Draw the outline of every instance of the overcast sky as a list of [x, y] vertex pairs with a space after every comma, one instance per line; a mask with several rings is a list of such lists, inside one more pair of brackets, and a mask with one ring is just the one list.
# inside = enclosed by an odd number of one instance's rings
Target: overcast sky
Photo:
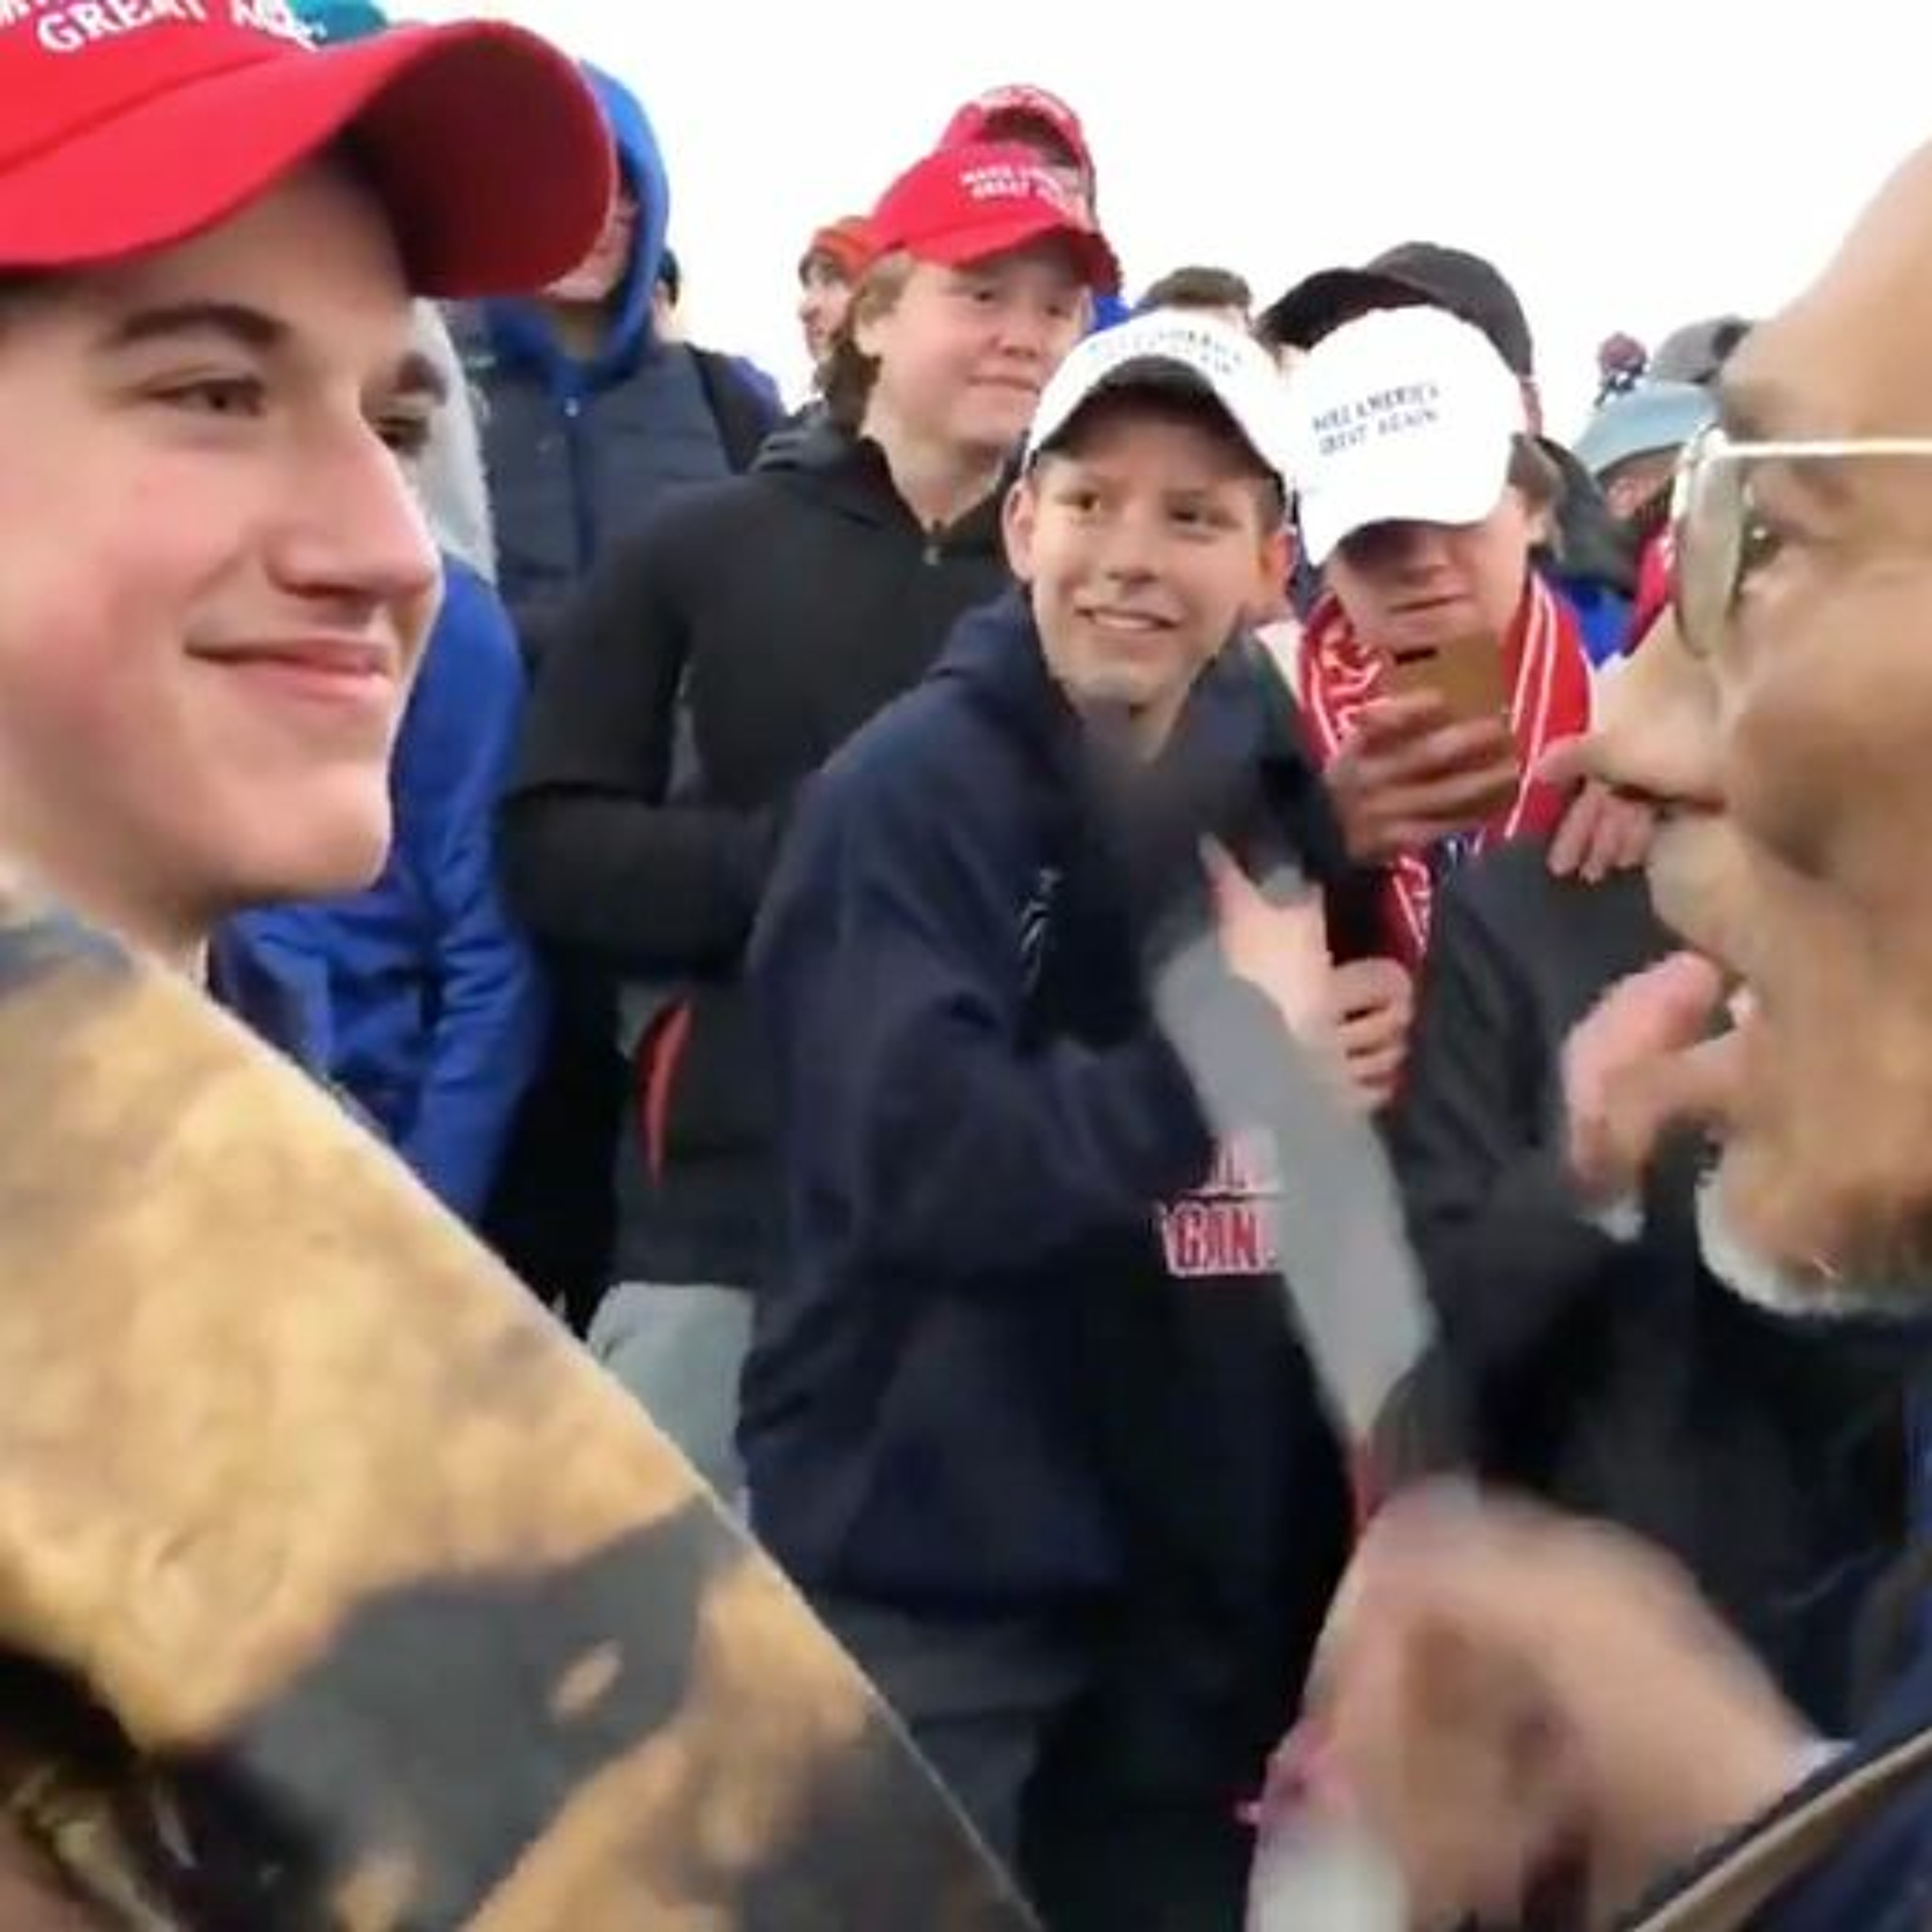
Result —
[[1070, 98], [1085, 118], [1099, 162], [1102, 214], [1135, 287], [1186, 259], [1238, 267], [1268, 298], [1301, 273], [1414, 238], [1453, 242], [1487, 253], [1518, 286], [1534, 327], [1554, 428], [1571, 429], [1589, 398], [1596, 343], [1619, 326], [1652, 340], [1694, 315], [1772, 306], [1816, 268], [1862, 201], [1932, 127], [1932, 8], [1879, 0], [1780, 9], [1740, 0], [1235, 0], [1177, 7], [1150, 0], [401, 0], [393, 11], [424, 18], [488, 13], [518, 19], [615, 70], [643, 98], [667, 149], [673, 185], [672, 239], [685, 266], [693, 332], [709, 345], [752, 353], [795, 390], [804, 373], [791, 314], [794, 267], [806, 235], [824, 218], [868, 205], [895, 171], [929, 146], [952, 106], [987, 85], [1037, 81]]

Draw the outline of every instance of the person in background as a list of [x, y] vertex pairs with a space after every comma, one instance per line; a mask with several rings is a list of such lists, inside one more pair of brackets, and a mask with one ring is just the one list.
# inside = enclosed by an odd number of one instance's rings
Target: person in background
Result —
[[602, 236], [583, 262], [538, 298], [494, 301], [464, 321], [459, 340], [482, 398], [484, 443], [501, 556], [500, 584], [527, 652], [541, 656], [550, 617], [609, 542], [632, 527], [666, 492], [748, 469], [779, 415], [774, 398], [730, 356], [658, 338], [654, 308], [670, 216], [670, 182], [656, 136], [640, 102], [612, 75], [585, 67], [609, 122], [621, 188]]
[[652, 328], [659, 344], [681, 343], [686, 340], [681, 314], [682, 278], [681, 265], [674, 251], [668, 245], [660, 256], [652, 292]]
[[536, 1068], [544, 1040], [544, 992], [529, 945], [506, 915], [496, 884], [495, 814], [524, 701], [524, 673], [514, 632], [492, 586], [487, 500], [475, 420], [446, 326], [432, 306], [418, 308], [416, 339], [448, 391], [417, 469], [419, 490], [444, 562], [444, 598], [401, 724], [390, 770], [394, 835], [380, 878], [353, 896], [304, 902], [244, 916], [240, 924], [253, 946], [308, 1001], [313, 1036], [328, 1073], [452, 1211], [474, 1223], [483, 1213], [518, 1105]]
[[1594, 403], [1600, 408], [1614, 397], [1628, 392], [1644, 380], [1648, 372], [1649, 352], [1641, 340], [1626, 332], [1616, 332], [1599, 344], [1596, 360], [1598, 385]]
[[1691, 384], [1647, 380], [1612, 397], [1598, 408], [1574, 444], [1575, 454], [1593, 476], [1613, 514], [1628, 526], [1666, 498], [1682, 448], [1714, 418], [1714, 404], [1708, 389]]
[[1578, 456], [1592, 471], [1638, 562], [1628, 651], [1648, 634], [1669, 599], [1671, 568], [1669, 526], [1674, 474], [1685, 448], [1708, 428], [1715, 413], [1710, 390], [1691, 384], [1646, 380], [1608, 400], [1597, 411], [1578, 441]]
[[1246, 332], [1252, 327], [1252, 292], [1246, 280], [1233, 271], [1212, 266], [1189, 266], [1171, 272], [1148, 287], [1135, 308], [1138, 315], [1164, 310], [1212, 315]]
[[386, 10], [374, 0], [292, 0], [290, 11], [308, 31], [313, 44], [320, 46], [334, 45], [363, 38], [385, 30], [391, 24]]
[[878, 250], [867, 218], [861, 215], [848, 215], [822, 226], [811, 237], [798, 264], [799, 298], [796, 311], [815, 381], [824, 368], [848, 309], [853, 291]]
[[626, 1067], [628, 1127], [616, 1153], [620, 1239], [590, 1327], [591, 1344], [708, 1476], [732, 1489], [737, 1376], [756, 1294], [782, 1246], [770, 1137], [766, 1060], [741, 983], [743, 953], [795, 794], [856, 728], [922, 676], [956, 618], [1004, 586], [999, 524], [1002, 482], [1044, 383], [1080, 334], [1090, 291], [1118, 283], [1113, 255], [1078, 202], [1023, 148], [964, 147], [928, 156], [888, 188], [871, 219], [880, 254], [862, 278], [827, 365], [824, 421], [772, 453], [751, 476], [670, 501], [604, 561], [565, 623], [535, 690], [503, 820], [504, 860], [512, 901], [541, 939], [622, 989], [607, 1049]]
[[[1442, 308], [1372, 310], [1323, 337], [1289, 384], [1303, 548], [1322, 584], [1299, 654], [1300, 697], [1306, 728], [1360, 858], [1384, 866], [1379, 921], [1382, 946], [1412, 965], [1425, 953], [1435, 886], [1444, 866], [1492, 842], [1557, 828], [1569, 810], [1569, 795], [1536, 777], [1544, 754], [1588, 727], [1591, 679], [1574, 614], [1532, 567], [1532, 551], [1558, 485], [1528, 430], [1520, 382], [1484, 334]], [[1498, 650], [1508, 716], [1456, 717], [1439, 691], [1396, 688], [1390, 668], [1398, 656], [1477, 648]], [[1408, 782], [1392, 782], [1390, 761], [1408, 764]]]
[[1261, 681], [1244, 633], [1285, 564], [1282, 394], [1265, 352], [1214, 320], [1155, 314], [1088, 340], [1046, 390], [1004, 518], [1016, 592], [962, 620], [934, 674], [846, 745], [803, 801], [754, 938], [751, 978], [771, 1048], [792, 1250], [758, 1300], [743, 1426], [754, 1527], [880, 1686], [995, 1850], [1016, 1866], [1053, 1930], [1238, 1926], [1249, 1849], [1238, 1810], [1258, 1778], [1273, 1719], [1294, 1706], [1310, 1620], [1325, 1603], [1348, 1523], [1340, 1449], [1320, 1412], [1258, 1224], [1280, 1150], [1262, 1129], [1217, 1150], [1186, 1072], [1154, 1018], [1150, 981], [1168, 947], [1218, 929], [1227, 971], [1202, 989], [1262, 1061], [1300, 1034], [1328, 1053], [1334, 992], [1318, 899], [1274, 904], [1228, 859], [1203, 875], [1203, 842], [1320, 880], [1340, 851], [1312, 769]]
[[[660, 343], [688, 344], [691, 340], [683, 310], [686, 290], [682, 261], [674, 250], [667, 244], [661, 255], [653, 294], [653, 326]], [[748, 357], [741, 355], [730, 358], [746, 382], [764, 396], [774, 414], [782, 414], [782, 399], [776, 380]]]
[[1631, 600], [1636, 588], [1637, 560], [1586, 472], [1562, 446], [1545, 436], [1533, 334], [1516, 290], [1491, 262], [1466, 250], [1428, 242], [1410, 242], [1387, 250], [1363, 266], [1325, 269], [1303, 279], [1264, 313], [1259, 325], [1264, 340], [1306, 350], [1341, 323], [1376, 310], [1418, 305], [1443, 308], [1482, 332], [1520, 385], [1528, 430], [1559, 472], [1560, 488], [1540, 546], [1539, 569], [1559, 591], [1575, 616], [1590, 662], [1602, 663], [1622, 651], [1629, 634]]
[[[1028, 148], [1066, 190], [1083, 202], [1091, 219], [1099, 221], [1097, 171], [1084, 127], [1074, 109], [1060, 97], [1042, 86], [1016, 83], [992, 88], [962, 104], [951, 117], [939, 138], [940, 148], [1006, 142]], [[1091, 324], [1096, 329], [1114, 326], [1130, 312], [1118, 290], [1096, 292]]]
[[[781, 414], [775, 394], [752, 380], [734, 358], [656, 336], [653, 311], [670, 210], [668, 176], [653, 129], [640, 101], [609, 74], [584, 69], [604, 109], [620, 186], [596, 247], [538, 298], [489, 302], [462, 317], [458, 339], [479, 393], [500, 554], [499, 586], [529, 664], [539, 665], [560, 612], [607, 547], [634, 529], [667, 496], [749, 468]], [[516, 1124], [485, 1222], [491, 1242], [547, 1304], [582, 1310], [602, 1291], [609, 1263], [616, 1212], [609, 1182], [624, 1094], [620, 1070], [609, 1052], [613, 1023], [604, 988], [569, 958], [544, 952], [553, 1019], [543, 1060]]]
[[1708, 387], [1715, 383], [1731, 357], [1748, 338], [1754, 325], [1742, 316], [1726, 315], [1684, 324], [1671, 332], [1656, 351], [1646, 372], [1652, 380], [1692, 383]]

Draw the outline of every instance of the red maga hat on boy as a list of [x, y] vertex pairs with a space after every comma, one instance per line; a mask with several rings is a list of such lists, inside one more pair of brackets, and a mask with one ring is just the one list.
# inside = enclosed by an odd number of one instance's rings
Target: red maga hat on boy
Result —
[[1117, 291], [1121, 278], [1118, 260], [1087, 210], [1029, 148], [1012, 144], [963, 145], [938, 150], [911, 166], [886, 191], [872, 216], [872, 229], [881, 254], [904, 251], [918, 260], [962, 267], [1054, 238], [1066, 242], [1090, 286], [1102, 293]]
[[1028, 84], [1010, 84], [989, 89], [959, 107], [947, 124], [939, 144], [942, 148], [983, 144], [995, 140], [1011, 140], [1015, 125], [1029, 124], [1048, 131], [1090, 178], [1094, 171], [1090, 145], [1080, 118], [1068, 102], [1044, 88]]
[[496, 22], [400, 28], [353, 44], [318, 50], [283, 0], [121, 0], [85, 6], [56, 0], [0, 0], [0, 268], [54, 269], [88, 266], [178, 242], [228, 218], [311, 158], [338, 147], [351, 157], [389, 212], [414, 288], [426, 296], [467, 296], [538, 289], [576, 265], [595, 243], [613, 191], [613, 143], [593, 97], [569, 59], [529, 32]]

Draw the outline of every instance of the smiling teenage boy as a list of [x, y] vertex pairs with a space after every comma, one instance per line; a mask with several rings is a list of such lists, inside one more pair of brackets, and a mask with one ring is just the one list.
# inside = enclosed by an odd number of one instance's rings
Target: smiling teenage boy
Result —
[[[1245, 1862], [1234, 1811], [1298, 1687], [1309, 1620], [1327, 1596], [1344, 1534], [1338, 1460], [1281, 1312], [1266, 1215], [1274, 1149], [1214, 1146], [1184, 1069], [1153, 1023], [1145, 968], [1165, 936], [1211, 916], [1198, 854], [1210, 835], [1253, 862], [1293, 856], [1318, 873], [1334, 841], [1300, 748], [1284, 741], [1244, 632], [1284, 566], [1277, 379], [1262, 350], [1218, 322], [1160, 314], [1088, 340], [1046, 388], [1004, 520], [1018, 592], [963, 620], [934, 674], [859, 734], [807, 795], [754, 940], [752, 978], [772, 1050], [791, 1243], [788, 1265], [758, 1300], [741, 1432], [758, 1528], [886, 1691], [997, 1849], [1016, 1862], [1054, 1925], [1169, 1923], [1149, 1912], [1214, 1902], [1236, 1924]], [[1271, 907], [1230, 869], [1220, 883], [1223, 951], [1253, 985], [1230, 992], [1240, 1022], [1280, 1037], [1323, 1012], [1328, 962], [1308, 909]]]
[[225, 920], [245, 906], [358, 887], [380, 866], [389, 838], [388, 754], [440, 593], [436, 560], [404, 474], [441, 382], [412, 345], [412, 294], [455, 296], [537, 284], [581, 250], [608, 200], [610, 161], [596, 111], [568, 62], [533, 36], [503, 26], [404, 29], [352, 46], [318, 51], [280, 6], [0, 9], [0, 840], [57, 894], [137, 947], [201, 980], [276, 1030], [254, 996], [260, 977], [215, 942]]

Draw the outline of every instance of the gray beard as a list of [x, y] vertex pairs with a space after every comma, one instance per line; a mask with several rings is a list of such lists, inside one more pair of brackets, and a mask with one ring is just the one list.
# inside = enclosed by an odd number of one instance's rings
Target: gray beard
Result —
[[1903, 1324], [1922, 1318], [1928, 1297], [1894, 1283], [1882, 1285], [1850, 1280], [1820, 1274], [1799, 1275], [1766, 1259], [1746, 1244], [1733, 1228], [1722, 1202], [1715, 1172], [1701, 1178], [1694, 1204], [1701, 1256], [1708, 1270], [1727, 1291], [1742, 1301], [1786, 1320], [1826, 1323], [1854, 1319], [1876, 1319]]

